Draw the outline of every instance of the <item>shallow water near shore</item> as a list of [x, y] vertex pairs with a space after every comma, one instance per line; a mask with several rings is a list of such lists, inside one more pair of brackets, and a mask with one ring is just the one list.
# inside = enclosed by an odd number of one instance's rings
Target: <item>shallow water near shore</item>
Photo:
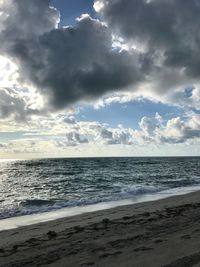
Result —
[[26, 224], [73, 215], [96, 210], [105, 209], [112, 207], [146, 201], [154, 200], [174, 195], [195, 191], [200, 189], [200, 158], [196, 157], [186, 158], [96, 158], [74, 159], [50, 159], [15, 161], [1, 161], [0, 164], [0, 219], [0, 230], [6, 222], [16, 225], [21, 224], [23, 220]]
[[119, 201], [115, 201], [102, 203], [78, 207], [65, 208], [54, 211], [47, 212], [35, 214], [21, 216], [4, 219], [0, 220], [0, 231], [8, 230], [13, 229], [20, 227], [46, 222], [55, 220], [74, 216], [97, 211], [105, 210], [117, 207], [146, 202], [159, 200], [162, 199], [174, 196], [183, 195], [198, 191], [200, 190], [200, 186], [192, 186], [190, 187], [185, 187], [176, 189], [168, 190], [163, 191], [155, 194], [148, 194], [138, 197], [131, 199], [127, 199]]

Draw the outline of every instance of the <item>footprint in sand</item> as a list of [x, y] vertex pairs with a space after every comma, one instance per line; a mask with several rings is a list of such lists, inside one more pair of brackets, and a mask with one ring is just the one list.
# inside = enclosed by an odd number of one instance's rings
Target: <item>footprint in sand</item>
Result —
[[157, 239], [153, 241], [155, 242], [153, 243], [161, 243], [167, 240]]
[[4, 249], [0, 248], [0, 254], [4, 253], [6, 251]]
[[47, 234], [48, 238], [51, 239], [56, 238], [57, 237], [57, 233], [54, 231], [49, 231]]
[[143, 251], [145, 251], [153, 250], [153, 248], [142, 246], [143, 247], [139, 247], [133, 250], [136, 252]]
[[189, 235], [185, 235], [181, 236], [181, 239], [191, 239], [191, 236]]
[[93, 266], [94, 264], [94, 262], [87, 262], [89, 263], [85, 263], [80, 266], [84, 267]]
[[115, 251], [117, 252], [109, 253], [105, 253], [99, 256], [99, 258], [106, 258], [110, 256], [118, 255], [122, 253], [121, 251]]

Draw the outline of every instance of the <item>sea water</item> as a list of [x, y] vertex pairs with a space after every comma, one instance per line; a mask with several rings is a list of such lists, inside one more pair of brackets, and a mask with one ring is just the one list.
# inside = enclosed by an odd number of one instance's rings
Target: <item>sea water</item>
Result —
[[72, 214], [76, 214], [77, 209], [84, 211], [106, 208], [116, 205], [138, 202], [147, 199], [157, 199], [166, 196], [179, 194], [200, 189], [200, 157], [150, 158], [88, 158], [66, 159], [49, 159], [0, 161], [0, 219], [11, 218], [24, 215], [41, 214], [45, 212], [54, 211], [58, 214], [67, 208], [70, 208]]

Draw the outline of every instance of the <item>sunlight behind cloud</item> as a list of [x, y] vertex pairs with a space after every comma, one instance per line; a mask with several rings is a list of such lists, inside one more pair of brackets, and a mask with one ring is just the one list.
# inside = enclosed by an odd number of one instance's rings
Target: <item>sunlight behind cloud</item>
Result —
[[14, 86], [17, 82], [17, 80], [19, 76], [18, 72], [18, 68], [12, 61], [7, 58], [0, 55], [0, 87], [7, 87]]
[[95, 1], [93, 6], [96, 12], [100, 12], [104, 7], [104, 3], [101, 1]]

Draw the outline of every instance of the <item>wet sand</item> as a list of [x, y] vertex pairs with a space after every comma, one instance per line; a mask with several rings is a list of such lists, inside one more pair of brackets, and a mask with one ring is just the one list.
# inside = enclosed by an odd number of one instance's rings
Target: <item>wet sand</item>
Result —
[[173, 197], [156, 201], [124, 206], [107, 210], [84, 214], [76, 216], [43, 223], [0, 232], [0, 267], [11, 266], [26, 266], [85, 267], [91, 266], [106, 267], [171, 267], [181, 267], [200, 266], [200, 191], [186, 195]]

